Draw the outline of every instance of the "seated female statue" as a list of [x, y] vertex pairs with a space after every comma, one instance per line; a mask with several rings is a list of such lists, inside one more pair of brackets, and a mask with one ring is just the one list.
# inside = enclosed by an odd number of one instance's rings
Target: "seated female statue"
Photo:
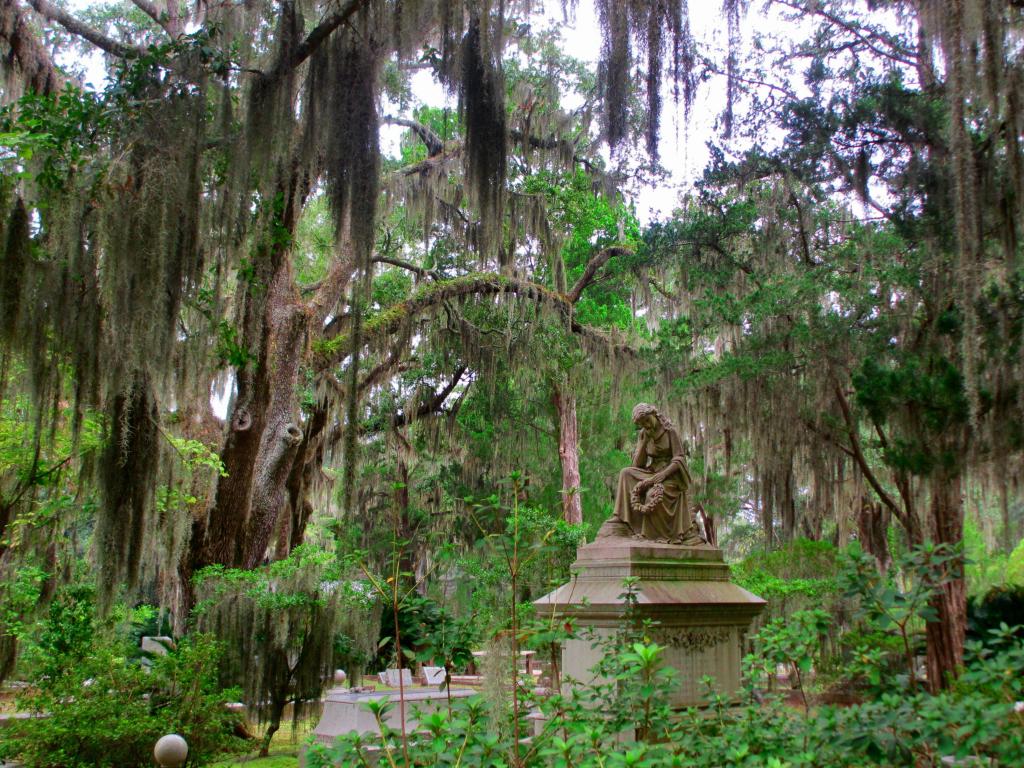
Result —
[[640, 432], [631, 466], [624, 468], [619, 475], [613, 516], [603, 524], [597, 538], [628, 537], [692, 546], [706, 544], [690, 514], [688, 499], [690, 480], [682, 441], [673, 423], [652, 405], [640, 402], [633, 410], [632, 417]]

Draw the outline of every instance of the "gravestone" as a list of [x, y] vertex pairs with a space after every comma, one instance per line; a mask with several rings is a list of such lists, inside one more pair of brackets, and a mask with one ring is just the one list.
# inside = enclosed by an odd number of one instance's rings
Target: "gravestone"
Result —
[[[664, 647], [663, 663], [677, 669], [679, 684], [672, 697], [672, 706], [682, 707], [704, 703], [703, 676], [711, 676], [716, 692], [731, 697], [739, 691], [744, 641], [752, 620], [764, 609], [765, 601], [729, 581], [730, 573], [720, 550], [709, 546], [683, 546], [647, 540], [618, 537], [601, 539], [579, 548], [570, 581], [535, 602], [539, 614], [561, 620], [573, 618], [579, 633], [589, 628], [599, 638], [612, 638], [621, 628], [626, 608], [623, 581], [628, 577], [635, 577], [636, 620], [649, 619], [657, 623], [650, 634], [655, 642]], [[565, 641], [562, 648], [562, 674], [585, 684], [594, 681], [593, 667], [600, 661], [602, 650], [593, 647], [595, 641], [581, 637]]]
[[385, 681], [387, 686], [396, 688], [400, 687], [412, 687], [413, 681], [411, 671], [407, 668], [390, 668], [385, 671]]
[[[447, 707], [449, 693], [433, 689], [418, 689], [406, 690], [403, 698], [398, 691], [354, 691], [343, 687], [330, 690], [325, 700], [321, 718], [314, 731], [314, 738], [318, 743], [331, 745], [338, 736], [351, 732], [379, 734], [379, 728], [373, 714], [366, 705], [370, 702], [386, 699], [395, 704], [385, 717], [385, 723], [394, 730], [399, 730], [401, 726], [402, 709], [405, 708], [406, 728], [407, 733], [415, 732], [417, 726], [415, 712], [426, 714]], [[453, 700], [473, 695], [477, 691], [453, 688], [449, 692]]]
[[446, 679], [446, 667], [423, 666], [424, 683], [429, 686], [443, 685]]
[[173, 638], [166, 636], [142, 636], [140, 640], [140, 648], [142, 652], [152, 655], [158, 655], [162, 656], [168, 654], [169, 648], [173, 647]]

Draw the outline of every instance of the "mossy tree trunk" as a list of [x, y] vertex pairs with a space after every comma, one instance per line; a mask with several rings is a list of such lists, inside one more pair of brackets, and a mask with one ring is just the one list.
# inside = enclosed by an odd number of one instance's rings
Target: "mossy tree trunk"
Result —
[[552, 400], [558, 416], [558, 449], [561, 466], [562, 484], [562, 508], [564, 521], [571, 524], [581, 524], [583, 520], [580, 492], [579, 441], [575, 393], [567, 386], [552, 384]]
[[[947, 564], [946, 581], [930, 604], [936, 612], [936, 620], [926, 623], [926, 662], [930, 689], [935, 692], [947, 687], [958, 674], [962, 665], [967, 612], [966, 589], [962, 559], [958, 558]], [[954, 472], [939, 471], [931, 480], [930, 515], [935, 543], [958, 545], [963, 541], [963, 509], [961, 476]]]

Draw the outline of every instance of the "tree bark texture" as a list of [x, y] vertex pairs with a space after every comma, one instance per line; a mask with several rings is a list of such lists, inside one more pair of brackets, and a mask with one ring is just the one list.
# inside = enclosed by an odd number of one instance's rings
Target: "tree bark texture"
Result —
[[887, 573], [892, 564], [892, 558], [888, 543], [888, 528], [891, 518], [891, 514], [887, 507], [880, 502], [873, 502], [866, 496], [862, 499], [857, 518], [858, 538], [863, 546], [864, 550], [875, 558], [879, 572], [883, 575]]
[[[227, 474], [218, 481], [213, 503], [205, 524], [193, 528], [194, 563], [198, 567], [216, 563], [239, 567], [248, 548], [243, 538], [243, 531], [249, 516], [254, 477], [264, 440], [273, 393], [275, 362], [271, 357], [277, 349], [274, 323], [281, 320], [275, 313], [275, 303], [281, 300], [275, 293], [290, 270], [288, 260], [290, 238], [283, 238], [280, 232], [293, 232], [297, 217], [296, 202], [289, 190], [284, 207], [267, 217], [251, 262], [252, 272], [238, 279], [241, 298], [238, 337], [242, 344], [255, 345], [255, 357], [236, 367], [236, 393], [230, 409], [226, 435], [221, 457]], [[251, 346], [244, 352], [252, 355]]]
[[1010, 554], [1014, 548], [1016, 539], [1013, 535], [1012, 526], [1010, 515], [1009, 496], [1009, 481], [1004, 473], [1000, 486], [1000, 506], [1002, 526], [1001, 536], [1002, 542], [1002, 547], [1005, 553]]
[[313, 512], [312, 504], [308, 500], [307, 496], [323, 463], [324, 441], [324, 432], [327, 421], [328, 408], [324, 402], [315, 407], [306, 424], [302, 441], [298, 448], [287, 483], [288, 497], [287, 513], [288, 521], [282, 521], [282, 538], [286, 542], [278, 552], [279, 559], [284, 557], [302, 542], [306, 526]]
[[583, 520], [580, 492], [579, 441], [575, 394], [568, 388], [553, 383], [552, 388], [552, 400], [558, 415], [558, 445], [562, 474], [562, 499], [563, 519], [569, 524], [580, 524]]
[[270, 337], [268, 366], [269, 400], [263, 421], [265, 425], [254, 465], [252, 490], [248, 517], [244, 532], [243, 567], [252, 568], [262, 560], [278, 520], [279, 513], [286, 503], [286, 482], [303, 435], [298, 425], [299, 411], [296, 395], [298, 378], [307, 332], [306, 315], [292, 289], [291, 269], [282, 269], [272, 287], [269, 302]]
[[[948, 566], [951, 570], [948, 582], [943, 585], [931, 604], [937, 613], [936, 621], [926, 623], [926, 658], [929, 686], [934, 693], [946, 687], [957, 675], [963, 661], [963, 651], [966, 626], [966, 591], [962, 559], [958, 559]], [[960, 476], [941, 473], [931, 480], [931, 519], [935, 543], [961, 544], [963, 535], [963, 511]]]

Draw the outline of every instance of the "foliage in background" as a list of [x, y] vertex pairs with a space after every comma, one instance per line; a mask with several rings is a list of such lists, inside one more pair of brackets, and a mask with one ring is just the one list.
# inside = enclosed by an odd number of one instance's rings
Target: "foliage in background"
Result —
[[225, 647], [208, 635], [194, 634], [182, 640], [165, 655], [154, 655], [143, 663], [125, 625], [116, 621], [146, 619], [150, 612], [130, 614], [117, 610], [113, 619], [101, 624], [95, 617], [94, 592], [90, 587], [63, 590], [50, 608], [37, 643], [26, 652], [33, 675], [25, 692], [18, 699], [19, 708], [33, 717], [9, 724], [1, 750], [4, 757], [15, 757], [29, 768], [132, 768], [152, 765], [152, 748], [158, 738], [172, 732], [181, 734], [190, 745], [188, 766], [201, 766], [217, 753], [239, 749], [244, 743], [234, 734], [241, 717], [227, 709], [226, 704], [237, 700], [238, 690], [220, 688], [217, 671], [225, 656]]
[[230, 643], [233, 652], [218, 669], [222, 684], [240, 687], [246, 704], [260, 722], [268, 723], [261, 748], [264, 754], [280, 724], [286, 705], [293, 705], [293, 722], [303, 715], [307, 707], [318, 701], [326, 684], [333, 678], [336, 642], [339, 633], [362, 636], [368, 624], [372, 630], [375, 615], [375, 600], [366, 583], [346, 576], [333, 552], [320, 550], [311, 543], [295, 548], [287, 558], [250, 570], [211, 566], [196, 575], [196, 589], [200, 600], [196, 609], [196, 627]]
[[[693, 766], [711, 768], [806, 768], [927, 766], [940, 768], [944, 758], [988, 760], [992, 766], [1021, 766], [1024, 747], [1024, 715], [1014, 703], [1024, 699], [1024, 678], [1017, 674], [1024, 662], [1024, 645], [1004, 627], [969, 647], [968, 664], [957, 686], [936, 695], [913, 689], [907, 675], [892, 675], [882, 659], [873, 656], [860, 663], [860, 672], [873, 667], [876, 685], [851, 703], [839, 706], [811, 702], [807, 679], [819, 661], [820, 638], [831, 620], [826, 612], [817, 610], [795, 613], [790, 621], [775, 621], [754, 638], [754, 651], [746, 660], [746, 684], [737, 703], [708, 692], [709, 707], [674, 712], [666, 703], [674, 682], [674, 671], [661, 665], [662, 648], [646, 638], [646, 627], [624, 622], [618, 634], [604, 641], [597, 683], [564, 687], [563, 692], [529, 699], [529, 708], [538, 715], [536, 736], [516, 747], [509, 728], [492, 720], [511, 718], [516, 710], [493, 713], [481, 696], [457, 701], [451, 710], [421, 714], [419, 735], [405, 741], [383, 721], [391, 704], [379, 701], [370, 707], [382, 731], [382, 738], [352, 733], [339, 738], [335, 746], [312, 745], [307, 755], [311, 768], [360, 764], [376, 749], [390, 766], [520, 766], [524, 768]], [[797, 710], [786, 704], [782, 693], [765, 693], [756, 687], [766, 672], [773, 674], [779, 665], [795, 673], [806, 706]], [[869, 602], [879, 589], [854, 557], [838, 573], [845, 586]], [[881, 611], [866, 611], [864, 631], [888, 633], [894, 628]], [[918, 578], [935, 565], [933, 557], [921, 551], [910, 556], [919, 567], [912, 575]], [[926, 602], [912, 600], [906, 603], [915, 623], [927, 620]]]

